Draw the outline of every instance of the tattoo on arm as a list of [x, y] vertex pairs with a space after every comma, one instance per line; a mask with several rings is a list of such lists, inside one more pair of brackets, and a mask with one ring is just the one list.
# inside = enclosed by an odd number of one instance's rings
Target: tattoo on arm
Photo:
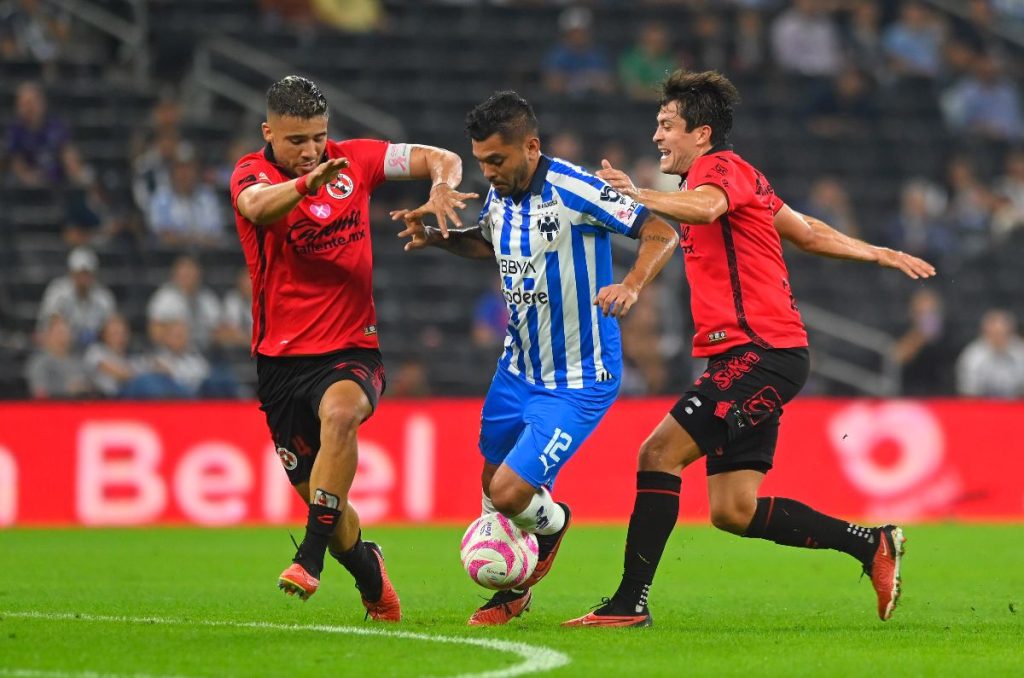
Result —
[[641, 236], [641, 242], [646, 242], [650, 241], [657, 242], [664, 244], [669, 244], [673, 239], [665, 236], [650, 234]]

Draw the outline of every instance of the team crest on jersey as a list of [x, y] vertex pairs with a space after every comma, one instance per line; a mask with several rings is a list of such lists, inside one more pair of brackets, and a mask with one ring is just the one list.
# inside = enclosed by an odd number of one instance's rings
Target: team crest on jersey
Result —
[[276, 450], [282, 464], [286, 470], [293, 470], [297, 468], [298, 462], [298, 458], [294, 453], [283, 447], [277, 447]]
[[544, 215], [539, 219], [538, 228], [541, 234], [548, 242], [553, 242], [560, 230], [560, 225], [556, 216], [552, 215]]
[[348, 197], [354, 191], [354, 181], [344, 173], [338, 173], [337, 178], [333, 181], [326, 185], [326, 189], [329, 195], [336, 199], [343, 199]]

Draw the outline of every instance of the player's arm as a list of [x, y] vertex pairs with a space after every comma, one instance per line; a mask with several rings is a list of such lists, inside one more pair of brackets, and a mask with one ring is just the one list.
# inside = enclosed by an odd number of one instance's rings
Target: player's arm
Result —
[[650, 213], [640, 227], [638, 235], [639, 245], [637, 256], [633, 266], [621, 283], [603, 287], [597, 294], [594, 304], [600, 307], [605, 316], [621, 317], [625, 315], [637, 300], [640, 292], [661, 270], [670, 259], [678, 243], [678, 236], [675, 229], [661, 218]]
[[[458, 155], [448, 150], [431, 146], [416, 144], [404, 144], [408, 157], [408, 174], [388, 173], [389, 177], [408, 179], [430, 179], [432, 183], [428, 201], [412, 212], [432, 213], [436, 216], [441, 236], [448, 238], [448, 219], [452, 222], [456, 228], [461, 229], [463, 225], [456, 210], [465, 208], [465, 200], [480, 197], [476, 194], [456, 191], [462, 179], [462, 160]], [[394, 156], [389, 156], [385, 163], [391, 163]]]
[[493, 245], [483, 237], [480, 225], [447, 230], [447, 235], [443, 235], [440, 228], [424, 226], [421, 213], [417, 210], [396, 210], [391, 212], [392, 220], [403, 219], [406, 227], [397, 236], [410, 238], [404, 247], [404, 251], [411, 251], [431, 246], [439, 247], [462, 257], [476, 259], [489, 259], [494, 257]]
[[834, 258], [877, 263], [881, 266], [900, 270], [913, 279], [933, 277], [936, 272], [935, 268], [928, 262], [903, 252], [872, 245], [861, 240], [845, 235], [818, 219], [799, 213], [784, 204], [775, 217], [774, 225], [781, 237], [791, 242], [805, 252]]
[[683, 223], [695, 225], [712, 223], [728, 211], [729, 203], [726, 194], [720, 187], [709, 184], [699, 186], [692, 190], [667, 192], [638, 188], [626, 173], [611, 166], [607, 160], [602, 160], [602, 169], [595, 174], [608, 183], [620, 193], [634, 199], [662, 217]]
[[333, 179], [339, 170], [348, 167], [349, 161], [345, 158], [333, 158], [322, 163], [309, 173], [292, 180], [276, 184], [256, 183], [242, 190], [236, 200], [237, 209], [242, 216], [256, 225], [265, 225], [273, 223], [281, 219], [296, 207], [306, 194], [318, 189]]

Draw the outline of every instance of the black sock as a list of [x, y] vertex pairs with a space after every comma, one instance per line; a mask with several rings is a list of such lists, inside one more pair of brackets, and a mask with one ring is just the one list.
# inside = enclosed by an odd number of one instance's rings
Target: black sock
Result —
[[365, 599], [374, 602], [380, 599], [382, 592], [382, 578], [378, 561], [374, 552], [361, 540], [361, 532], [352, 548], [344, 552], [331, 551], [331, 556], [335, 559], [350, 572], [356, 581], [357, 587]]
[[313, 576], [319, 578], [323, 568], [324, 557], [329, 539], [333, 533], [341, 514], [339, 510], [316, 504], [310, 503], [305, 536], [293, 560], [301, 565]]
[[807, 548], [828, 548], [848, 553], [866, 566], [871, 562], [878, 545], [878, 530], [860, 526], [825, 515], [795, 500], [778, 497], [763, 497], [758, 499], [754, 517], [743, 536], [769, 540], [782, 545]]
[[646, 610], [648, 592], [664, 549], [678, 517], [681, 480], [679, 476], [662, 472], [640, 471], [637, 475], [637, 493], [628, 528], [625, 552], [623, 578], [613, 598], [613, 602], [624, 604], [630, 613]]

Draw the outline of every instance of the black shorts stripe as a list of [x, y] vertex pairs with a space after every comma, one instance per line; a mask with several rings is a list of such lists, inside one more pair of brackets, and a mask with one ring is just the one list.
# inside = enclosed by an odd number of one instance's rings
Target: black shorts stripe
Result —
[[742, 291], [731, 224], [726, 213], [720, 217], [723, 239], [725, 248], [735, 311], [739, 327], [744, 331], [754, 344], [764, 349], [770, 349], [774, 347], [757, 334], [750, 326], [747, 320], [743, 304]]

